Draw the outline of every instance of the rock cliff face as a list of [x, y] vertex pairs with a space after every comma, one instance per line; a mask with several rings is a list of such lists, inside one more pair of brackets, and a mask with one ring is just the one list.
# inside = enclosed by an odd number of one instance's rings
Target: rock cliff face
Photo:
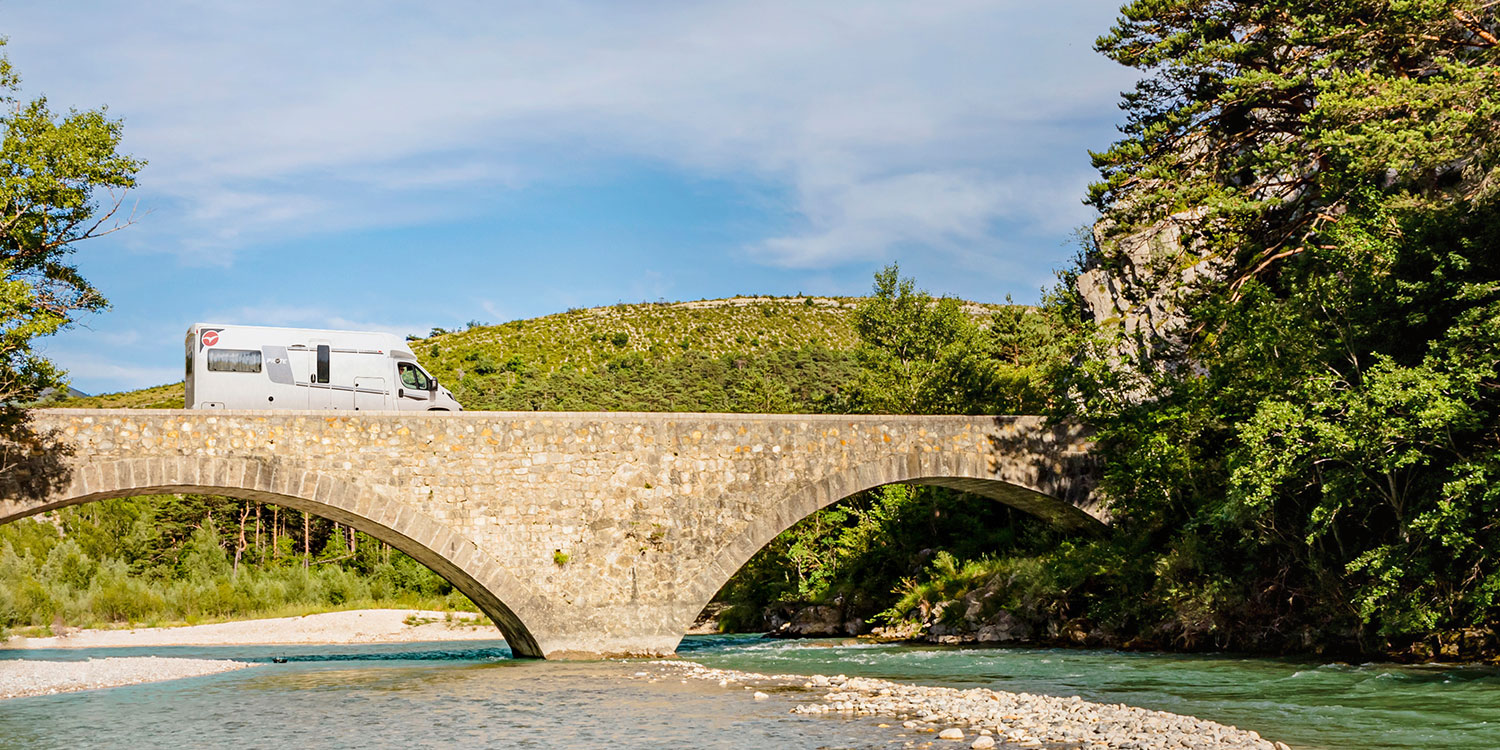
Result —
[[[1208, 286], [1223, 282], [1232, 268], [1231, 262], [1208, 251], [1196, 229], [1206, 214], [1206, 209], [1197, 208], [1172, 215], [1137, 232], [1115, 236], [1111, 220], [1100, 220], [1093, 229], [1096, 252], [1075, 283], [1088, 315], [1106, 332], [1108, 358], [1126, 378], [1125, 387], [1133, 398], [1145, 398], [1145, 376], [1138, 373], [1176, 369], [1187, 364], [1183, 357], [1191, 325], [1188, 311], [1198, 294]], [[1119, 367], [1127, 363], [1142, 364], [1142, 368]]]

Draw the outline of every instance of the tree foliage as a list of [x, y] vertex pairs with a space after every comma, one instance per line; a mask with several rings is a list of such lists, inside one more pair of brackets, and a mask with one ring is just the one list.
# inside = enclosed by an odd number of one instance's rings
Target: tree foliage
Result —
[[[1188, 227], [1181, 249], [1188, 263], [1213, 258], [1226, 272], [1201, 283], [1185, 310], [1187, 339], [1174, 367], [1152, 369], [1088, 343], [1120, 335], [1108, 325], [1079, 327], [1077, 345], [1093, 354], [1074, 363], [1060, 382], [1072, 409], [1099, 425], [1108, 466], [1104, 484], [1127, 534], [1158, 551], [1137, 563], [1133, 584], [1144, 618], [1171, 619], [1182, 611], [1170, 591], [1210, 592], [1191, 628], [1263, 647], [1399, 648], [1432, 632], [1500, 624], [1500, 534], [1494, 477], [1500, 466], [1500, 77], [1500, 24], [1495, 3], [1446, 0], [1232, 3], [1201, 0], [1139, 0], [1126, 6], [1116, 27], [1097, 43], [1102, 52], [1145, 75], [1124, 98], [1125, 138], [1094, 158], [1103, 178], [1089, 194], [1106, 219], [1083, 266], [1118, 270], [1134, 236], [1169, 219]], [[1128, 394], [1110, 381], [1122, 367], [1144, 377], [1146, 391]], [[1126, 294], [1147, 299], [1154, 283], [1115, 273]]]
[[453, 392], [466, 408], [532, 411], [691, 411], [751, 413], [815, 413], [834, 409], [838, 396], [854, 375], [855, 363], [848, 352], [811, 345], [802, 347], [711, 356], [689, 351], [668, 359], [626, 352], [589, 371], [570, 367], [550, 371], [513, 357], [501, 365], [479, 352], [466, 361], [470, 371], [458, 380]]
[[[35, 399], [42, 389], [62, 385], [62, 373], [32, 348], [33, 340], [56, 332], [80, 313], [104, 308], [104, 296], [80, 275], [68, 259], [79, 242], [106, 234], [120, 226], [116, 219], [124, 191], [135, 186], [135, 176], [144, 162], [118, 153], [122, 123], [109, 118], [104, 109], [55, 113], [45, 98], [21, 100], [18, 75], [4, 56], [0, 58], [0, 214], [0, 400], [7, 404]], [[113, 200], [102, 209], [98, 201], [100, 191], [110, 193]]]
[[986, 321], [967, 312], [962, 301], [951, 297], [935, 298], [916, 287], [915, 279], [901, 277], [898, 264], [891, 264], [875, 274], [872, 295], [860, 302], [855, 311], [855, 326], [860, 342], [855, 354], [860, 369], [845, 398], [844, 409], [857, 412], [912, 414], [1008, 414], [1035, 413], [1046, 407], [1046, 372], [1048, 364], [1059, 356], [1050, 320], [1034, 308], [1012, 305], [998, 309]]
[[241, 500], [199, 495], [120, 498], [65, 508], [38, 519], [24, 519], [0, 527], [0, 637], [11, 629], [139, 623], [156, 624], [222, 618], [294, 614], [358, 605], [475, 610], [474, 606], [440, 577], [412, 559], [368, 537], [323, 519], [306, 519], [293, 511]]
[[1126, 5], [1115, 28], [1096, 43], [1101, 53], [1147, 74], [1124, 98], [1126, 138], [1093, 158], [1104, 179], [1090, 188], [1090, 201], [1110, 218], [1116, 235], [1189, 208], [1207, 208], [1199, 221], [1214, 251], [1235, 254], [1242, 280], [1270, 270], [1276, 263], [1325, 242], [1322, 235], [1358, 202], [1366, 187], [1428, 205], [1483, 198], [1495, 192], [1495, 137], [1500, 105], [1494, 4], [1479, 0], [1355, 0], [1333, 4], [1285, 0], [1243, 4], [1216, 0], [1141, 0]]

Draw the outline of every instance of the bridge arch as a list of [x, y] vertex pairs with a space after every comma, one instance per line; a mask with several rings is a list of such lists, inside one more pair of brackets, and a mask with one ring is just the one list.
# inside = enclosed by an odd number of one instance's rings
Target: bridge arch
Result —
[[496, 623], [515, 656], [541, 657], [544, 653], [531, 629], [515, 611], [540, 599], [468, 539], [406, 503], [394, 499], [388, 488], [340, 478], [325, 471], [310, 470], [288, 460], [201, 456], [197, 457], [121, 459], [86, 463], [74, 471], [69, 484], [38, 503], [0, 503], [0, 524], [47, 511], [102, 500], [154, 494], [189, 493], [218, 495], [277, 505], [317, 515], [359, 530], [397, 549], [434, 571], [473, 601]]
[[990, 458], [972, 453], [936, 452], [887, 456], [831, 473], [784, 496], [721, 548], [714, 561], [698, 573], [685, 598], [693, 614], [679, 628], [686, 633], [692, 622], [729, 579], [776, 536], [817, 511], [864, 491], [892, 484], [941, 486], [991, 498], [1065, 528], [1088, 534], [1102, 534], [1107, 528], [1104, 522], [1073, 504], [1038, 489], [995, 478]]

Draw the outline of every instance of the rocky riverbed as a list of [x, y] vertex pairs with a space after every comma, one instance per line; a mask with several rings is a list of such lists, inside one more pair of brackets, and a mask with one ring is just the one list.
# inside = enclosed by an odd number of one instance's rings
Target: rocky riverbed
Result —
[[[870, 678], [836, 676], [770, 675], [712, 668], [684, 661], [662, 661], [651, 663], [665, 676], [718, 681], [721, 686], [800, 688], [818, 699], [792, 708], [796, 714], [888, 717], [902, 723], [891, 730], [916, 738], [913, 743], [981, 749], [1000, 747], [1064, 747], [1088, 750], [1179, 750], [1183, 748], [1222, 750], [1290, 750], [1284, 743], [1269, 741], [1250, 731], [1192, 717], [1118, 704], [1097, 704], [1074, 697], [1057, 697], [977, 688], [965, 690], [914, 685]], [[752, 697], [763, 700], [769, 695], [756, 689]]]
[[238, 661], [149, 657], [120, 657], [78, 661], [49, 661], [22, 659], [0, 660], [0, 699], [36, 695], [43, 695], [208, 675], [250, 667], [255, 665]]

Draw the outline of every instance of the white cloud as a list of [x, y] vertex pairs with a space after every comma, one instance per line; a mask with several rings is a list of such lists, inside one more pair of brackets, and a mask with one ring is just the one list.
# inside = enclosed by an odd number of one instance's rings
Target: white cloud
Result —
[[516, 318], [515, 316], [502, 307], [491, 300], [480, 300], [480, 308], [490, 317], [484, 322], [492, 324], [508, 322]]
[[797, 234], [766, 240], [758, 249], [773, 262], [794, 267], [819, 267], [857, 258], [882, 257], [894, 247], [906, 242], [938, 246], [974, 241], [985, 235], [992, 220], [1006, 213], [1011, 191], [1004, 185], [980, 176], [949, 173], [917, 173], [809, 188], [803, 201], [810, 229]]
[[200, 262], [231, 263], [230, 252], [259, 240], [347, 229], [409, 225], [483, 209], [485, 191], [573, 179], [610, 158], [644, 158], [709, 176], [759, 180], [787, 187], [799, 228], [749, 247], [752, 256], [770, 264], [808, 269], [883, 257], [907, 243], [954, 253], [980, 245], [999, 219], [1045, 229], [1080, 221], [1077, 169], [1057, 170], [1053, 149], [1084, 121], [1112, 116], [1114, 95], [1129, 79], [1085, 48], [1096, 24], [1080, 24], [1079, 16], [1109, 16], [1088, 0], [1047, 4], [947, 0], [913, 3], [767, 1], [708, 4], [460, 3], [414, 11], [402, 4], [271, 2], [242, 6], [181, 1], [128, 6], [100, 2], [7, 9], [13, 61], [58, 103], [110, 102], [112, 114], [126, 117], [127, 148], [152, 162], [142, 180], [157, 211], [132, 244], [176, 252]]

